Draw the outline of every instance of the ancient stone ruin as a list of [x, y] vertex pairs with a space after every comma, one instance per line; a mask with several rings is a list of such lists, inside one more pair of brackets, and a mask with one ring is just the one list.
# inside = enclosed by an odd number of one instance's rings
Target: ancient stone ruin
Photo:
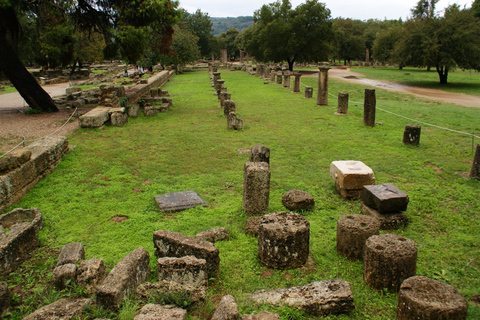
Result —
[[350, 161], [333, 161], [330, 166], [330, 175], [335, 182], [335, 187], [342, 197], [346, 199], [359, 199], [364, 185], [371, 185], [375, 184], [375, 178], [373, 170], [360, 161], [348, 160]]
[[407, 145], [419, 145], [421, 132], [421, 126], [415, 125], [409, 125], [409, 124], [405, 126], [405, 128], [403, 138], [403, 143]]
[[244, 166], [243, 200], [242, 206], [246, 215], [263, 215], [268, 213], [270, 181], [270, 169], [268, 163], [264, 162], [247, 162]]
[[342, 216], [337, 222], [336, 250], [338, 254], [345, 256], [351, 260], [359, 260], [363, 259], [364, 246], [366, 241], [370, 236], [379, 234], [380, 226], [380, 222], [373, 217], [356, 214]]
[[284, 194], [282, 197], [282, 203], [288, 210], [295, 211], [299, 210], [306, 211], [314, 209], [315, 201], [313, 197], [307, 192], [295, 189], [292, 189]]

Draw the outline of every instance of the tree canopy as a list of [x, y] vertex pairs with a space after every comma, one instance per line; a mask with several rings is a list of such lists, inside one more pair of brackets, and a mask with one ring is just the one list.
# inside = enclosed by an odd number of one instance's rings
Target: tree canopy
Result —
[[287, 61], [292, 71], [294, 62], [319, 61], [327, 59], [332, 49], [331, 45], [333, 38], [332, 23], [330, 17], [330, 10], [316, 0], [309, 0], [293, 9], [289, 0], [282, 0], [263, 6], [254, 13], [254, 25], [244, 30], [245, 48], [250, 55], [263, 62], [271, 61], [276, 62]]

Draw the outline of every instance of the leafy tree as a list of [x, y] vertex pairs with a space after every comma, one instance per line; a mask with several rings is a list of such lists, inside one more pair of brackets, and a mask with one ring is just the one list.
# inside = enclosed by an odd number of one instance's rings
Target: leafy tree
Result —
[[480, 20], [474, 16], [472, 10], [460, 10], [458, 6], [451, 6], [445, 10], [444, 17], [436, 17], [424, 19], [413, 19], [406, 22], [403, 29], [403, 37], [395, 47], [398, 62], [404, 65], [416, 66], [418, 67], [431, 66], [436, 68], [441, 84], [446, 84], [448, 79], [448, 72], [458, 67], [466, 69], [473, 69], [480, 70]]
[[182, 16], [182, 21], [186, 23], [190, 30], [194, 34], [198, 37], [198, 45], [200, 49], [200, 53], [202, 57], [206, 57], [212, 53], [214, 45], [213, 44], [214, 40], [213, 29], [213, 24], [210, 18], [207, 13], [202, 13], [199, 8], [194, 14], [190, 14], [183, 9]]
[[196, 60], [200, 57], [200, 50], [198, 44], [198, 37], [190, 31], [188, 27], [185, 24], [181, 23], [174, 26], [174, 30], [173, 41], [171, 46], [172, 54], [163, 56], [161, 60], [163, 64], [185, 65]]
[[474, 0], [474, 2], [472, 4], [472, 9], [473, 13], [476, 18], [480, 18], [480, 0]]
[[365, 27], [365, 22], [357, 20], [338, 18], [333, 21], [333, 29], [335, 34], [336, 48], [336, 54], [339, 59], [344, 59], [344, 64], [346, 65], [348, 60], [349, 61], [356, 59], [363, 59], [366, 47], [366, 40], [364, 35]]
[[240, 35], [240, 33], [238, 29], [234, 28], [231, 28], [225, 32], [222, 33], [218, 38], [219, 44], [221, 49], [226, 49], [227, 51], [227, 55], [232, 59], [234, 59], [240, 55], [239, 40], [237, 39]]
[[330, 20], [330, 10], [316, 0], [309, 0], [293, 9], [288, 0], [284, 0], [262, 6], [254, 15], [254, 25], [246, 30], [244, 34], [247, 52], [259, 61], [289, 62], [289, 70], [293, 70], [293, 62], [319, 61], [327, 59], [331, 51], [331, 45], [333, 38], [332, 24]]
[[413, 17], [418, 19], [433, 18], [435, 15], [435, 7], [439, 0], [419, 0], [416, 6], [413, 8], [411, 10]]
[[403, 32], [403, 24], [393, 24], [391, 27], [378, 33], [373, 45], [372, 50], [372, 54], [375, 59], [380, 61], [389, 62], [396, 62], [396, 57], [394, 53], [394, 49], [397, 42], [402, 38]]

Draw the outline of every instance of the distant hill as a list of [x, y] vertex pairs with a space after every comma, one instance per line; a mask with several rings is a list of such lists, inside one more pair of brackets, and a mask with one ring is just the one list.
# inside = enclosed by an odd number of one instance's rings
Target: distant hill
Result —
[[241, 31], [249, 26], [253, 25], [253, 16], [240, 16], [238, 17], [210, 17], [213, 24], [214, 34], [217, 36], [231, 28], [235, 28]]

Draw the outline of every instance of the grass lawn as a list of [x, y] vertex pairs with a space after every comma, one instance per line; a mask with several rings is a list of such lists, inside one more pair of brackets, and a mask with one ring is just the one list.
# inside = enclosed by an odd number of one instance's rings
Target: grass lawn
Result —
[[[394, 319], [397, 295], [373, 290], [364, 284], [362, 277], [363, 263], [346, 259], [336, 253], [336, 222], [342, 215], [360, 213], [360, 201], [346, 201], [338, 196], [329, 173], [330, 162], [337, 160], [360, 160], [373, 169], [377, 184], [391, 182], [409, 195], [410, 202], [406, 213], [412, 223], [401, 230], [381, 231], [401, 235], [415, 241], [418, 247], [417, 274], [443, 281], [455, 287], [467, 298], [480, 293], [480, 240], [478, 233], [480, 182], [464, 177], [471, 169], [473, 157], [471, 137], [422, 125], [420, 146], [414, 147], [402, 145], [403, 130], [408, 121], [378, 110], [377, 121], [383, 123], [372, 128], [363, 126], [363, 87], [330, 78], [330, 106], [316, 106], [316, 99], [304, 99], [303, 95], [240, 71], [219, 70], [236, 105], [237, 116], [244, 121], [245, 131], [226, 131], [226, 121], [215, 97], [206, 70], [176, 75], [162, 88], [170, 92], [173, 104], [169, 113], [129, 120], [126, 126], [91, 130], [81, 129], [69, 137], [69, 144], [75, 147], [60, 163], [55, 171], [37, 184], [16, 207], [38, 207], [43, 214], [45, 226], [40, 235], [42, 245], [31, 260], [7, 277], [2, 277], [15, 292], [11, 319], [19, 319], [36, 308], [62, 297], [85, 295], [76, 285], [59, 292], [50, 287], [51, 274], [61, 247], [67, 243], [80, 241], [84, 244], [87, 258], [102, 258], [110, 269], [132, 250], [142, 246], [150, 252], [152, 275], [149, 280], [156, 281], [156, 262], [152, 240], [153, 231], [161, 229], [180, 232], [189, 236], [210, 228], [227, 227], [231, 240], [215, 243], [220, 251], [220, 271], [216, 279], [210, 279], [207, 302], [189, 308], [188, 319], [208, 319], [220, 297], [228, 293], [235, 297], [242, 313], [257, 313], [265, 309], [280, 313], [284, 319], [318, 319], [293, 309], [248, 305], [243, 298], [256, 290], [298, 286], [326, 279], [341, 278], [351, 283], [356, 309], [347, 315], [331, 315], [320, 319]], [[249, 156], [236, 150], [250, 147], [259, 143], [271, 149], [271, 169], [270, 212], [285, 211], [280, 197], [292, 188], [309, 192], [316, 200], [315, 210], [303, 213], [310, 223], [310, 253], [315, 266], [291, 270], [274, 270], [264, 267], [257, 256], [257, 239], [244, 233], [243, 226], [247, 219], [242, 210], [243, 167]], [[480, 132], [479, 109], [443, 104], [377, 89], [377, 106], [395, 113], [459, 131]], [[207, 208], [200, 207], [173, 214], [160, 213], [152, 197], [166, 193], [194, 189], [208, 204]], [[85, 318], [131, 319], [143, 302], [132, 298], [115, 314], [93, 307]], [[350, 95], [349, 115], [336, 116], [336, 94], [347, 91]], [[469, 319], [480, 319], [480, 307], [469, 306]], [[302, 77], [303, 84], [316, 88], [317, 78]], [[120, 223], [109, 221], [117, 215], [130, 218]]]
[[464, 93], [474, 95], [480, 95], [480, 73], [473, 70], [463, 70], [459, 69], [454, 71], [449, 72], [447, 84], [440, 84], [438, 74], [433, 67], [429, 72], [425, 68], [421, 69], [417, 68], [404, 68], [402, 69], [390, 67], [377, 67], [373, 68], [369, 67], [355, 67], [350, 70], [364, 74], [367, 78], [374, 79], [388, 80], [393, 82], [397, 82], [402, 84], [442, 90], [459, 93]]

